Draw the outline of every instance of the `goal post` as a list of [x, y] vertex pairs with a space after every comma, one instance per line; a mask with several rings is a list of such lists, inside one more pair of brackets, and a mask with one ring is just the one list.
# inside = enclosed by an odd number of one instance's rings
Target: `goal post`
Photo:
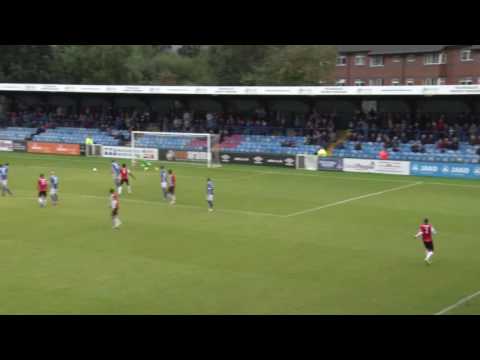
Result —
[[85, 156], [90, 157], [101, 157], [102, 155], [102, 151], [103, 147], [102, 145], [92, 144], [89, 144], [85, 145]]
[[220, 154], [220, 136], [216, 134], [177, 133], [171, 132], [160, 132], [138, 131], [133, 131], [131, 134], [131, 146], [132, 150], [136, 148], [154, 148], [165, 154], [159, 158], [171, 161], [181, 161], [201, 164], [205, 164], [210, 168], [221, 167]]
[[296, 168], [297, 170], [301, 170], [318, 171], [318, 161], [319, 157], [315, 155], [297, 155], [296, 160]]

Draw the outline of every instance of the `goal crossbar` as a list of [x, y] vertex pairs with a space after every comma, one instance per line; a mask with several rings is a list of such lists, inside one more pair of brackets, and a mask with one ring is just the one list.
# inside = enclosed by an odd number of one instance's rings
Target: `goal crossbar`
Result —
[[[131, 146], [133, 150], [137, 146], [137, 142], [136, 135], [147, 136], [171, 137], [194, 138], [206, 138], [206, 150], [207, 156], [206, 158], [208, 167], [216, 167], [220, 166], [219, 153], [219, 146], [218, 142], [213, 141], [219, 139], [219, 135], [215, 134], [203, 133], [190, 133], [168, 132], [162, 132], [140, 131], [131, 131]], [[218, 156], [214, 156], [215, 153]]]

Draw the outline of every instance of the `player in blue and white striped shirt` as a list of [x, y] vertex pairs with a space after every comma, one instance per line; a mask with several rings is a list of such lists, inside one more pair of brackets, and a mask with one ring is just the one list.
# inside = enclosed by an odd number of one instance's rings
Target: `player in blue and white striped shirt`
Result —
[[56, 206], [58, 202], [58, 198], [59, 180], [58, 178], [53, 171], [51, 171], [50, 182], [50, 195], [52, 202], [53, 206]]
[[208, 179], [207, 180], [207, 200], [210, 213], [211, 212], [214, 212], [213, 211], [214, 203], [213, 205], [214, 199], [214, 193], [215, 187], [213, 182], [210, 178]]
[[8, 179], [9, 165], [7, 162], [6, 164], [0, 165], [0, 179], [2, 190], [2, 196], [5, 196], [6, 192], [7, 193], [12, 196], [14, 196], [8, 187]]
[[168, 200], [168, 174], [164, 167], [162, 165], [160, 169], [161, 187], [162, 187], [163, 195], [165, 200]]
[[116, 160], [112, 161], [112, 177], [114, 181], [115, 187], [116, 188], [118, 188], [120, 185], [120, 174], [121, 168], [119, 164], [118, 164]]

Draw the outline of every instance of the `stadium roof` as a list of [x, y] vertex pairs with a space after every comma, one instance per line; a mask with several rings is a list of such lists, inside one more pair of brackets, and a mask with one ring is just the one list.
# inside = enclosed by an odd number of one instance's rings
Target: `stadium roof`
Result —
[[[410, 54], [421, 53], [438, 52], [443, 50], [447, 47], [452, 46], [458, 46], [456, 45], [337, 45], [337, 48], [340, 53], [346, 53], [367, 52], [371, 55], [401, 54]], [[465, 45], [468, 46], [472, 46], [472, 49], [476, 50], [480, 50], [480, 45]]]

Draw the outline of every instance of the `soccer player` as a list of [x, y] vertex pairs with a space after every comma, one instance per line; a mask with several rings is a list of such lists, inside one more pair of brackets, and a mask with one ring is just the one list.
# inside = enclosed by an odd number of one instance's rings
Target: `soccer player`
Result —
[[169, 195], [170, 201], [170, 205], [175, 205], [176, 201], [175, 189], [176, 187], [176, 176], [171, 169], [170, 171], [169, 169], [168, 174]]
[[126, 164], [123, 164], [121, 169], [120, 170], [120, 182], [118, 188], [118, 194], [120, 195], [122, 194], [123, 184], [127, 184], [128, 193], [131, 194], [132, 192], [131, 187], [129, 181], [129, 175], [133, 177], [134, 178], [133, 174], [130, 171], [127, 167]]
[[425, 262], [430, 265], [432, 262], [432, 258], [434, 254], [434, 245], [432, 235], [436, 235], [437, 233], [434, 227], [430, 224], [428, 219], [425, 219], [423, 224], [420, 227], [419, 231], [415, 237], [415, 238], [419, 239], [421, 236], [426, 250], [426, 255]]
[[54, 171], [51, 171], [50, 176], [50, 196], [53, 206], [56, 206], [58, 203], [58, 197], [59, 181], [58, 176], [55, 175]]
[[112, 161], [112, 177], [114, 181], [115, 188], [118, 188], [120, 183], [120, 165], [115, 161], [116, 160]]
[[214, 199], [214, 185], [213, 181], [209, 178], [207, 180], [207, 199], [209, 210], [209, 212], [213, 212], [213, 211], [214, 203], [213, 205]]
[[8, 177], [9, 165], [7, 162], [6, 164], [0, 165], [0, 179], [2, 190], [2, 196], [6, 196], [5, 195], [7, 192], [10, 196], [14, 196], [13, 195], [8, 186]]
[[165, 200], [168, 200], [168, 176], [167, 172], [164, 167], [165, 166], [161, 166], [160, 170], [161, 186], [162, 187], [163, 195]]
[[38, 194], [39, 192], [38, 198], [39, 196], [38, 201], [40, 205], [41, 208], [45, 208], [47, 204], [47, 199], [48, 183], [43, 174], [41, 174], [39, 179], [38, 180]]
[[112, 218], [113, 229], [118, 229], [121, 225], [122, 223], [119, 218], [119, 197], [117, 193], [116, 193], [114, 189], [110, 189], [110, 205], [112, 212], [111, 214]]

